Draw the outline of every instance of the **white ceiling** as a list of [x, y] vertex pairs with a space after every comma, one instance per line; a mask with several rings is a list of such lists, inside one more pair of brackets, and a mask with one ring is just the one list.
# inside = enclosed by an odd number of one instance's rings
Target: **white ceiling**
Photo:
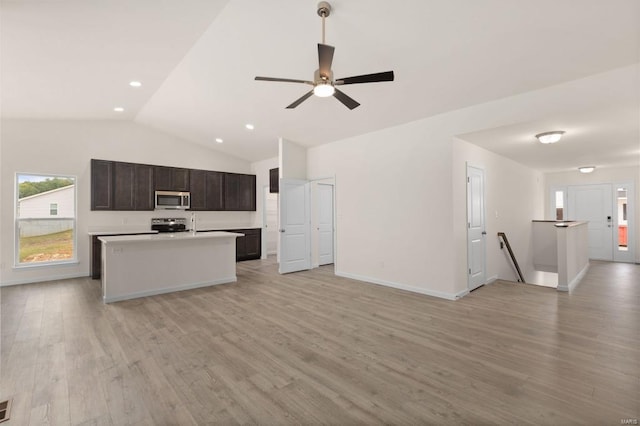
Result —
[[[545, 88], [640, 62], [640, 2], [633, 0], [399, 0], [394, 2], [365, 0], [332, 0], [333, 11], [326, 23], [327, 43], [336, 46], [333, 69], [337, 78], [394, 69], [395, 82], [344, 86], [342, 90], [363, 104], [351, 112], [335, 99], [310, 98], [293, 111], [284, 108], [308, 90], [305, 85], [253, 81], [255, 75], [311, 80], [317, 65], [317, 43], [321, 41], [321, 20], [316, 13], [317, 0], [93, 0], [1, 1], [1, 69], [2, 116], [9, 118], [70, 119], [130, 119], [250, 161], [276, 156], [278, 136], [312, 146], [450, 111]], [[540, 170], [564, 170], [586, 164], [617, 166], [638, 163], [640, 77], [616, 82], [612, 92], [628, 95], [608, 96], [607, 91], [595, 90], [579, 105], [554, 116], [545, 117], [497, 129], [485, 129], [460, 137]], [[567, 131], [564, 145], [557, 144], [552, 159], [530, 142], [533, 134], [559, 127]], [[614, 137], [619, 152], [631, 153], [631, 157], [615, 154], [601, 141]], [[127, 85], [130, 80], [142, 80], [143, 86], [135, 90]], [[243, 127], [248, 121], [257, 127], [252, 133]], [[113, 113], [113, 106], [124, 106], [125, 113]], [[214, 142], [216, 136], [226, 140], [222, 145]]]

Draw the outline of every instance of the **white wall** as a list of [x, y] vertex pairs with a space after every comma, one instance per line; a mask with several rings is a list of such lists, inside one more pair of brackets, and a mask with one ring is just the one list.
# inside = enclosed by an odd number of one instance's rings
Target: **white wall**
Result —
[[[487, 277], [511, 278], [515, 277], [492, 235], [499, 230], [507, 233], [524, 265], [525, 273], [532, 275], [531, 220], [544, 218], [544, 194], [541, 174], [504, 158], [453, 139], [457, 136], [480, 130], [540, 120], [571, 110], [584, 93], [589, 93], [594, 85], [606, 87], [605, 83], [616, 76], [615, 71], [462, 109], [308, 149], [307, 177], [335, 176], [337, 218], [336, 274], [447, 298], [455, 298], [465, 293], [467, 288], [466, 247], [466, 206], [465, 165], [467, 161], [485, 166], [488, 172], [488, 212], [494, 212], [489, 224]], [[495, 221], [495, 209], [500, 216]]]
[[[553, 187], [560, 187], [572, 185], [580, 185], [618, 183], [633, 183], [635, 191], [635, 201], [636, 205], [634, 218], [636, 226], [636, 230], [640, 229], [640, 166], [635, 167], [609, 168], [597, 168], [593, 173], [587, 174], [579, 173], [578, 170], [558, 173], [548, 173], [544, 175], [545, 187], [545, 211], [548, 217], [550, 208], [549, 190]], [[636, 232], [635, 239], [635, 262], [640, 264], [640, 232]]]
[[[1, 160], [0, 213], [0, 283], [4, 285], [17, 283], [47, 280], [75, 276], [85, 276], [89, 274], [89, 229], [150, 229], [150, 217], [178, 215], [174, 212], [138, 212], [90, 211], [90, 158], [243, 173], [252, 173], [250, 163], [171, 136], [144, 126], [125, 121], [111, 121], [3, 120], [1, 126], [0, 156]], [[77, 208], [78, 264], [22, 269], [13, 269], [14, 243], [14, 189], [16, 172], [77, 176]], [[198, 227], [252, 226], [255, 222], [256, 212], [198, 212]]]
[[450, 137], [432, 137], [429, 119], [347, 139], [308, 150], [308, 176], [335, 176], [336, 224], [337, 233], [336, 262], [336, 274], [444, 297], [453, 297], [453, 256], [451, 206], [451, 154]]
[[279, 170], [280, 178], [295, 179], [307, 179], [307, 149], [293, 142], [280, 138], [279, 143]]
[[542, 219], [544, 214], [543, 187], [543, 178], [541, 173], [513, 161], [456, 138], [453, 145], [453, 157], [454, 231], [456, 246], [456, 269], [457, 275], [456, 282], [460, 283], [466, 280], [466, 248], [466, 163], [485, 169], [486, 218], [487, 280], [502, 279], [517, 281], [517, 274], [513, 267], [506, 249], [500, 249], [497, 233], [502, 231], [506, 234], [526, 281], [534, 283], [538, 280], [538, 273], [533, 266], [533, 253], [532, 220]]

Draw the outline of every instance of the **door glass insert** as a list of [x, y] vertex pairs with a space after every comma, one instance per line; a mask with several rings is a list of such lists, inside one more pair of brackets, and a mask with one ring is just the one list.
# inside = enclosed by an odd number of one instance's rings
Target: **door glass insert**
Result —
[[564, 191], [560, 190], [556, 190], [555, 193], [555, 220], [564, 220]]

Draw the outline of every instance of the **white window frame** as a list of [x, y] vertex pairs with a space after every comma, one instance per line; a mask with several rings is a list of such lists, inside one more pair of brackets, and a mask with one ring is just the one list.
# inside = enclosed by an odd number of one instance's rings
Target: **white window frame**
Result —
[[[78, 180], [76, 175], [66, 175], [43, 173], [15, 172], [14, 183], [14, 269], [49, 267], [59, 265], [78, 264], [77, 236], [77, 192]], [[64, 178], [73, 179], [74, 183], [74, 194], [73, 217], [67, 217], [57, 216], [52, 220], [59, 220], [63, 219], [72, 220], [73, 232], [73, 251], [72, 258], [52, 261], [34, 262], [20, 262], [20, 234], [19, 225], [21, 221], [34, 220], [27, 218], [18, 218], [19, 202], [19, 177], [24, 175], [33, 176], [39, 176], [47, 178]], [[42, 218], [37, 219], [42, 221]]]

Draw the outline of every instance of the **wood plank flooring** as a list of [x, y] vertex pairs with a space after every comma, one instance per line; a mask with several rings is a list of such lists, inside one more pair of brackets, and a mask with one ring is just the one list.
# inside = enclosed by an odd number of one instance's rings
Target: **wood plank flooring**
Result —
[[103, 305], [99, 295], [99, 282], [86, 278], [1, 288], [0, 400], [14, 398], [9, 425], [51, 425], [296, 424], [519, 424], [524, 425], [621, 424], [621, 420], [640, 418], [640, 265], [594, 262], [581, 285], [570, 295], [549, 288], [503, 282], [482, 287], [456, 303], [333, 276], [332, 266], [280, 277], [272, 260], [239, 262], [237, 283]]

